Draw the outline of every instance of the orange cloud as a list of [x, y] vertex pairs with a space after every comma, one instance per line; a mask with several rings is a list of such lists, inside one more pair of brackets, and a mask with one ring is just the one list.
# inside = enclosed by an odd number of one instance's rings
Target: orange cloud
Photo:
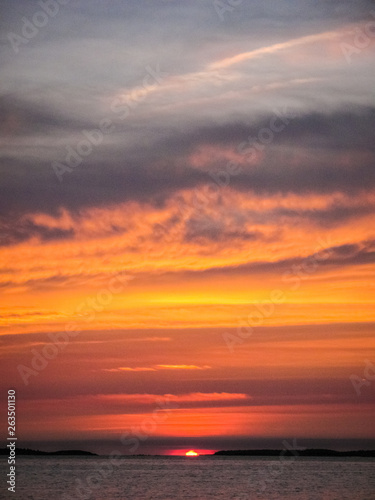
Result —
[[200, 402], [215, 401], [248, 400], [252, 399], [247, 394], [241, 393], [224, 393], [226, 392], [218, 393], [199, 393], [191, 393], [187, 395], [182, 395], [178, 396], [172, 395], [168, 395], [171, 401], [182, 402]]
[[207, 365], [202, 366], [190, 365], [178, 365], [160, 364], [162, 365], [157, 365], [157, 368], [161, 369], [172, 370], [203, 370], [210, 369], [211, 367]]
[[155, 371], [155, 369], [150, 367], [133, 367], [135, 368], [129, 367], [118, 367], [120, 368], [107, 369], [103, 369], [103, 371], [112, 372], [130, 371], [133, 372], [153, 371]]

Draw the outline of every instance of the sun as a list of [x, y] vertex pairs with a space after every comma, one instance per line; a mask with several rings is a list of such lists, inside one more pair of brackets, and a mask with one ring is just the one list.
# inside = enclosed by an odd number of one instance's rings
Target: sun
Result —
[[186, 456], [198, 456], [200, 455], [196, 452], [192, 450], [191, 450], [187, 452], [186, 451]]

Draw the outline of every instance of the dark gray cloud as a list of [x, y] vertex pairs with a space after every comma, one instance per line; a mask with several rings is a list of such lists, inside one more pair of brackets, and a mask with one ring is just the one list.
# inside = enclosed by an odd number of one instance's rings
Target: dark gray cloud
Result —
[[[39, 139], [46, 135], [53, 135], [57, 137], [61, 134], [71, 131], [79, 131], [92, 126], [92, 120], [79, 120], [69, 116], [58, 106], [47, 106], [42, 99], [33, 101], [29, 96], [24, 97], [10, 94], [0, 96], [0, 114], [2, 117], [2, 122], [0, 126], [0, 133], [5, 136], [14, 136]], [[45, 92], [48, 93], [48, 88]]]
[[[51, 166], [52, 162], [38, 158], [38, 151], [33, 148], [17, 148], [2, 158], [0, 193], [0, 211], [3, 215], [39, 212], [55, 213], [62, 208], [77, 211], [88, 207], [110, 205], [131, 200], [156, 204], [160, 204], [180, 190], [207, 185], [218, 191], [211, 174], [222, 170], [228, 162], [225, 158], [213, 165], [206, 165], [207, 173], [192, 167], [188, 156], [200, 146], [226, 147], [236, 152], [238, 145], [255, 135], [268, 120], [263, 120], [256, 125], [240, 123], [201, 127], [181, 133], [173, 132], [168, 139], [156, 141], [147, 148], [140, 145], [122, 149], [115, 136], [115, 144], [109, 149], [104, 145], [96, 150], [71, 172], [64, 173], [61, 184]], [[359, 109], [354, 112], [329, 115], [317, 115], [300, 117], [290, 124], [291, 132], [286, 128], [274, 142], [264, 149], [264, 157], [260, 165], [243, 169], [241, 173], [231, 178], [229, 184], [231, 189], [261, 195], [271, 195], [279, 193], [323, 193], [328, 194], [338, 192], [352, 194], [375, 189], [375, 175], [373, 150], [375, 123], [374, 109]], [[64, 127], [64, 121], [54, 119], [45, 112], [25, 111], [27, 118], [26, 125], [31, 127], [34, 117], [38, 127]], [[331, 222], [371, 210], [364, 207], [351, 209], [337, 206], [329, 210]], [[66, 163], [67, 149], [60, 149], [54, 160]], [[303, 215], [316, 219], [325, 217], [325, 213], [311, 212]], [[351, 154], [346, 162], [342, 161], [345, 145]], [[48, 146], [41, 149], [43, 155], [51, 153]], [[292, 212], [280, 211], [279, 215], [292, 216]], [[300, 148], [305, 141], [301, 154]]]
[[14, 221], [10, 220], [4, 221], [0, 220], [0, 246], [9, 246], [24, 242], [35, 237], [42, 242], [46, 242], [54, 240], [60, 240], [73, 238], [75, 234], [73, 229], [65, 229], [49, 227], [27, 220], [21, 221]]
[[7, 214], [17, 214], [38, 212], [57, 213], [62, 207], [74, 212], [81, 209], [98, 206], [109, 205], [133, 200], [160, 205], [171, 195], [182, 189], [193, 188], [207, 180], [207, 175], [194, 169], [187, 167], [181, 171], [174, 170], [172, 166], [167, 166], [154, 170], [141, 164], [129, 163], [124, 159], [122, 165], [100, 164], [94, 164], [77, 167], [76, 171], [65, 175], [60, 184], [50, 164], [30, 165], [30, 161], [14, 166], [14, 162], [7, 161], [3, 173], [2, 184], [0, 188], [0, 213]]
[[337, 202], [329, 203], [323, 208], [298, 208], [298, 206], [291, 208], [279, 207], [269, 210], [245, 210], [242, 217], [250, 224], [259, 224], [263, 225], [272, 222], [279, 225], [287, 225], [292, 224], [306, 227], [311, 225], [325, 229], [329, 229], [350, 223], [355, 219], [359, 220], [375, 214], [375, 205], [365, 199], [363, 202], [351, 203], [347, 199], [346, 202]]
[[375, 151], [375, 134], [374, 130], [375, 120], [375, 108], [367, 107], [359, 107], [347, 105], [348, 109], [344, 106], [342, 110], [331, 113], [311, 113], [307, 115], [303, 115], [291, 120], [287, 127], [279, 134], [275, 136], [275, 141], [279, 141], [283, 143], [312, 148], [323, 148], [329, 150], [345, 150], [349, 149], [356, 150]]
[[302, 223], [314, 223], [322, 227], [329, 228], [343, 224], [344, 224], [351, 220], [375, 214], [375, 206], [370, 204], [356, 205], [347, 205], [333, 204], [324, 209], [312, 209], [304, 210], [280, 208], [263, 215], [264, 218], [275, 218], [287, 220], [290, 219], [294, 219], [298, 220]]
[[207, 241], [220, 242], [233, 240], [254, 241], [264, 238], [263, 234], [259, 231], [249, 231], [239, 228], [228, 227], [223, 221], [205, 216], [207, 217], [194, 217], [185, 222], [185, 241], [205, 244]]
[[287, 272], [289, 277], [298, 277], [300, 273], [302, 276], [306, 277], [321, 269], [372, 264], [375, 262], [375, 240], [371, 240], [358, 243], [348, 244], [340, 246], [324, 246], [316, 253], [302, 257], [297, 256], [272, 262], [267, 261], [255, 262], [251, 262], [237, 266], [214, 267], [201, 271], [183, 271], [184, 275], [192, 278], [205, 275], [236, 275], [234, 274], [246, 275], [270, 273], [277, 273], [284, 276]]

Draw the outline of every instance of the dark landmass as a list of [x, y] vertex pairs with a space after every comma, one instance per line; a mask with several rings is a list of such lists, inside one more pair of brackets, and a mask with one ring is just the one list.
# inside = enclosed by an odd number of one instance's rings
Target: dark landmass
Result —
[[269, 450], [226, 450], [215, 452], [213, 456], [290, 456], [313, 457], [375, 457], [375, 450], [369, 450], [347, 451], [342, 452], [333, 450], [323, 449], [286, 450]]
[[[344, 457], [375, 458], [375, 450], [339, 451], [324, 449], [284, 450], [261, 449], [263, 450], [221, 450], [209, 455], [201, 455], [201, 457], [226, 456], [242, 456], [265, 457], [294, 456], [299, 457]], [[23, 448], [16, 448], [16, 455], [29, 456], [43, 456], [47, 457], [62, 456], [96, 457], [100, 455], [91, 452], [79, 450], [63, 450], [52, 452], [48, 452]], [[174, 456], [138, 454], [139, 455], [124, 455], [120, 458], [182, 458], [185, 456]], [[9, 448], [0, 448], [0, 456], [9, 455]]]
[[[72, 456], [98, 456], [97, 454], [85, 451], [79, 450], [62, 450], [54, 452], [47, 452], [25, 448], [16, 448], [16, 455], [27, 455], [50, 456], [67, 456], [65, 455]], [[9, 455], [9, 448], [2, 448], [0, 451], [0, 455]]]

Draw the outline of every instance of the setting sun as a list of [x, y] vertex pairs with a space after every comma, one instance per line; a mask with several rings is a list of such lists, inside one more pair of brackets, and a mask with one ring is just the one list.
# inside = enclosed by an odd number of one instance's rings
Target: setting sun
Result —
[[187, 452], [186, 451], [186, 456], [198, 456], [200, 455], [196, 452], [192, 450]]

